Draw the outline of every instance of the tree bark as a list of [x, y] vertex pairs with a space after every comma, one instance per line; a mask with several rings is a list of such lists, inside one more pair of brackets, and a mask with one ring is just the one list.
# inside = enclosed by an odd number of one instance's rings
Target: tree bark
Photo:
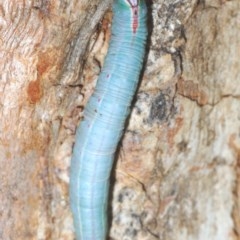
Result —
[[81, 106], [80, 92], [83, 81], [81, 77], [81, 68], [86, 58], [86, 51], [88, 47], [89, 39], [95, 29], [97, 37], [96, 27], [109, 5], [110, 0], [100, 1], [61, 1], [5, 0], [0, 2], [0, 37], [1, 45], [0, 49], [1, 59], [0, 69], [1, 77], [0, 85], [1, 99], [0, 146], [1, 151], [0, 196], [1, 201], [0, 220], [0, 239], [8, 240], [37, 239], [73, 239], [73, 230], [68, 197], [68, 172], [75, 130], [78, 120], [79, 107]]
[[[240, 78], [240, 0], [207, 0], [203, 1], [191, 0], [156, 0], [149, 4], [149, 27], [150, 33], [146, 58], [141, 81], [125, 134], [120, 146], [113, 171], [110, 207], [110, 238], [116, 240], [152, 240], [156, 239], [169, 240], [195, 239], [202, 240], [232, 240], [240, 239], [240, 189], [239, 184], [240, 122], [239, 118]], [[80, 120], [84, 106], [93, 89], [107, 50], [110, 36], [111, 11], [106, 11], [110, 4], [110, 0], [81, 1], [19, 0], [1, 0], [0, 5], [0, 40], [1, 44], [0, 85], [0, 162], [1, 166], [0, 179], [0, 239], [7, 240], [74, 239], [74, 235], [68, 195], [69, 168], [76, 128]]]

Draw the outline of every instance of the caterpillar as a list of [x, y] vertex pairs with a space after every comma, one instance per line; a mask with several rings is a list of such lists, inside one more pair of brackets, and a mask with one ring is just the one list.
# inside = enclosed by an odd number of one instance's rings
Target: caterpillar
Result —
[[145, 0], [114, 0], [113, 5], [113, 15], [111, 39], [107, 55], [105, 59], [103, 67], [98, 79], [95, 90], [88, 102], [84, 110], [82, 121], [77, 129], [70, 170], [70, 203], [74, 221], [75, 234], [77, 240], [102, 240], [106, 239], [108, 229], [107, 226], [107, 206], [109, 186], [109, 180], [116, 150], [124, 129], [126, 119], [130, 112], [131, 103], [137, 87], [145, 53], [145, 49], [147, 34], [147, 28], [146, 24], [147, 14], [147, 9]]

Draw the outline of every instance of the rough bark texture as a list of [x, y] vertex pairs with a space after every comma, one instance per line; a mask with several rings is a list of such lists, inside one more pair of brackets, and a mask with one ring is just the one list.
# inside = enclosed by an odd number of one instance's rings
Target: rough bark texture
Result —
[[[240, 0], [207, 0], [203, 1], [191, 0], [155, 0], [150, 5], [149, 28], [151, 32], [143, 75], [126, 132], [119, 150], [112, 180], [111, 215], [110, 237], [115, 240], [185, 240], [189, 239], [233, 240], [240, 239], [240, 185], [239, 181], [240, 127], [239, 101], [240, 97]], [[0, 125], [0, 239], [7, 240], [74, 239], [73, 229], [68, 197], [68, 173], [75, 131], [85, 104], [92, 91], [106, 53], [110, 35], [111, 12], [106, 13], [100, 25], [98, 24], [111, 0], [100, 1], [72, 0], [63, 1], [37, 0], [0, 0], [0, 114], [1, 118]]]
[[0, 239], [4, 240], [63, 239], [73, 239], [73, 231], [71, 215], [69, 210], [68, 189], [68, 170], [75, 130], [78, 120], [79, 107], [81, 103], [80, 94], [82, 80], [80, 80], [82, 66], [85, 60], [87, 45], [96, 25], [109, 5], [109, 1], [85, 1], [73, 0], [69, 1], [29, 0], [1, 0], [0, 5], [0, 80], [0, 102], [1, 106], [0, 139], [0, 162], [1, 168], [0, 179]]

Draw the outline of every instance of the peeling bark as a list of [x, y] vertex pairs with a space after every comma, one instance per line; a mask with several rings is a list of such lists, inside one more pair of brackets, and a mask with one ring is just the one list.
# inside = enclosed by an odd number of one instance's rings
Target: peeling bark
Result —
[[0, 141], [1, 157], [0, 190], [1, 207], [0, 214], [0, 239], [8, 240], [37, 239], [73, 239], [73, 230], [68, 198], [68, 182], [67, 171], [71, 154], [75, 128], [78, 120], [77, 114], [79, 101], [75, 101], [80, 92], [82, 81], [80, 77], [80, 66], [82, 66], [90, 38], [100, 21], [111, 1], [61, 1], [7, 0], [0, 3], [0, 40], [1, 44], [0, 51], [1, 58], [0, 71], [0, 100], [1, 106]]

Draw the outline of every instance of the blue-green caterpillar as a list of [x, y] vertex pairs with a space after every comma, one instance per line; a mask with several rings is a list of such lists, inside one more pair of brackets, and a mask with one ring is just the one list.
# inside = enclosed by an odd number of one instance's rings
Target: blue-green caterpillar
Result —
[[145, 53], [145, 49], [147, 34], [147, 28], [146, 24], [147, 14], [147, 8], [144, 0], [114, 0], [113, 10], [112, 34], [108, 52], [94, 92], [88, 102], [84, 111], [84, 116], [77, 131], [71, 164], [70, 183], [70, 202], [73, 215], [76, 235], [76, 240], [102, 240], [106, 239], [107, 231], [107, 206], [109, 186], [109, 179], [117, 147], [123, 132], [126, 119], [129, 114], [131, 103], [137, 87]]

